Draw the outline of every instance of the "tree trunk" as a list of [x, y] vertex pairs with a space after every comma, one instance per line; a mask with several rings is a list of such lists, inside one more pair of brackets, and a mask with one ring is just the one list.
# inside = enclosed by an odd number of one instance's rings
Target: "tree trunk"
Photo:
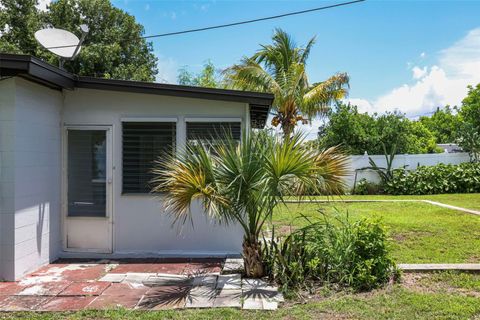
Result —
[[257, 241], [252, 242], [245, 239], [243, 243], [243, 252], [245, 268], [246, 276], [249, 278], [259, 278], [263, 277], [265, 272], [261, 252], [261, 243]]

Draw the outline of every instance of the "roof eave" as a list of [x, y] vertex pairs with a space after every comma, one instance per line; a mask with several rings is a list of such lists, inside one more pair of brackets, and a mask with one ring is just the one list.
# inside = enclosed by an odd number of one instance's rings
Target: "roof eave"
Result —
[[274, 98], [273, 94], [256, 92], [187, 86], [168, 84], [143, 82], [85, 77], [79, 77], [49, 64], [37, 58], [27, 55], [10, 54], [0, 53], [0, 77], [7, 76], [19, 76], [57, 90], [81, 88], [138, 93], [163, 95], [181, 97], [238, 102], [248, 103], [250, 107], [251, 121], [253, 128], [262, 128], [265, 126], [267, 117]]

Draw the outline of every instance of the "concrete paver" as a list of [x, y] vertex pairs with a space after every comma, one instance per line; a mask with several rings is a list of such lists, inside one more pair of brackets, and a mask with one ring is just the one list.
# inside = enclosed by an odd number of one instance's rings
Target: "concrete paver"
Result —
[[69, 297], [54, 297], [45, 303], [39, 306], [37, 310], [46, 311], [75, 311], [85, 309], [96, 297], [80, 296], [71, 296]]
[[62, 280], [64, 281], [38, 283], [27, 287], [18, 293], [18, 295], [37, 296], [55, 296], [57, 295], [70, 285], [73, 283], [70, 281]]
[[52, 299], [52, 297], [46, 296], [20, 296], [10, 296], [1, 301], [0, 302], [0, 311], [31, 311], [36, 309], [40, 305]]
[[97, 296], [107, 289], [111, 284], [110, 282], [102, 282], [96, 281], [94, 282], [77, 282], [73, 283], [60, 293], [61, 296], [80, 296], [84, 295], [89, 296]]
[[240, 274], [229, 274], [227, 275], [222, 275], [218, 276], [218, 278], [216, 288], [219, 289], [233, 289], [238, 290], [242, 288], [242, 279]]
[[218, 259], [197, 259], [193, 262], [183, 262], [175, 260], [163, 264], [151, 263], [124, 263], [106, 260], [83, 263], [55, 263], [41, 268], [23, 278], [18, 282], [10, 282], [0, 283], [0, 310], [5, 311], [72, 311], [84, 309], [107, 309], [121, 307], [132, 309], [154, 310], [159, 309], [229, 307], [251, 309], [275, 310], [283, 299], [276, 288], [261, 280], [249, 279], [242, 279], [240, 273], [220, 274], [220, 263]]
[[151, 309], [155, 310], [162, 309], [173, 309], [182, 308], [185, 306], [186, 300], [190, 290], [190, 286], [162, 286], [149, 289], [138, 304], [136, 309]]
[[216, 289], [204, 286], [199, 287], [193, 287], [187, 296], [186, 301], [185, 308], [212, 308], [214, 303], [215, 297], [217, 296], [218, 292]]
[[219, 291], [215, 297], [215, 299], [213, 303], [213, 307], [226, 307], [241, 308], [242, 306], [242, 290], [228, 289], [226, 290], [219, 290]]
[[192, 285], [195, 287], [200, 286], [204, 286], [212, 288], [215, 288], [217, 284], [217, 280], [219, 276], [215, 275], [208, 274], [206, 275], [202, 275], [193, 277], [193, 280]]
[[117, 273], [107, 273], [107, 274], [98, 280], [98, 281], [102, 281], [114, 283], [118, 283], [123, 281], [125, 279], [126, 275], [127, 274]]

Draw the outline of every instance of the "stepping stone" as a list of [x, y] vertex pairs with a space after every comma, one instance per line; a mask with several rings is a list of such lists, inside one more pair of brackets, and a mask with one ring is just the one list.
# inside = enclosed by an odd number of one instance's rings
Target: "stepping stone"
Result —
[[57, 295], [70, 285], [73, 283], [69, 281], [59, 281], [57, 282], [48, 282], [36, 284], [26, 288], [17, 294], [19, 295], [36, 296], [55, 296]]
[[243, 279], [242, 280], [242, 288], [245, 290], [251, 290], [255, 289], [266, 288], [268, 287], [273, 288], [276, 290], [276, 287], [272, 287], [266, 282], [260, 279], [255, 279], [245, 278]]
[[142, 295], [138, 296], [128, 295], [100, 295], [102, 296], [97, 296], [95, 300], [90, 303], [87, 308], [90, 309], [112, 309], [122, 307], [128, 309], [133, 309], [138, 303], [142, 297]]
[[212, 288], [215, 288], [217, 284], [217, 275], [205, 275], [201, 276], [195, 276], [193, 279], [193, 284], [191, 284], [195, 287], [200, 286], [204, 286]]
[[480, 271], [480, 264], [399, 264], [398, 267], [402, 270], [407, 272], [416, 271], [443, 271], [447, 270], [470, 271]]
[[98, 280], [99, 281], [106, 282], [119, 283], [123, 281], [125, 279], [126, 275], [127, 274], [123, 274], [109, 273], [107, 274]]
[[142, 282], [144, 285], [149, 286], [191, 286], [194, 280], [185, 276], [171, 275], [162, 275], [164, 276], [152, 275], [154, 276], [150, 276]]
[[108, 282], [76, 282], [73, 283], [60, 293], [60, 296], [98, 296], [108, 288], [112, 284]]
[[248, 309], [276, 310], [279, 303], [284, 302], [284, 296], [279, 292], [277, 287], [270, 285], [266, 282], [262, 280], [258, 279], [242, 279], [242, 295], [244, 300], [243, 309]]
[[188, 308], [212, 308], [214, 304], [215, 299], [218, 293], [218, 291], [212, 288], [205, 286], [201, 286], [197, 287], [193, 287], [187, 297], [185, 307]]
[[243, 304], [243, 309], [271, 310], [276, 310], [278, 307], [279, 300], [283, 298], [283, 296], [277, 298], [278, 291], [255, 289], [256, 290], [243, 291], [242, 294], [244, 303]]
[[243, 304], [242, 309], [251, 310], [263, 310], [263, 299], [259, 297], [253, 296], [251, 296], [247, 297], [243, 296]]
[[123, 282], [121, 283], [112, 283], [102, 294], [102, 296], [108, 295], [111, 296], [129, 296], [141, 298], [150, 288], [143, 285], [143, 284]]
[[25, 289], [28, 286], [26, 285], [22, 285], [17, 282], [0, 282], [0, 293], [3, 295], [13, 295], [18, 293]]
[[53, 297], [39, 296], [9, 296], [0, 302], [0, 311], [29, 311], [36, 310], [38, 306], [49, 301]]
[[157, 274], [149, 273], [126, 273], [126, 276], [124, 280], [125, 282], [138, 283], [143, 283], [148, 278], [152, 276], [154, 276]]
[[227, 258], [225, 261], [221, 274], [239, 274], [237, 273], [243, 274], [244, 272], [244, 263], [243, 258]]
[[154, 287], [148, 290], [136, 307], [136, 309], [153, 310], [172, 309], [185, 308], [186, 299], [190, 291], [190, 287], [184, 286], [162, 286], [160, 287]]
[[236, 290], [240, 290], [242, 286], [242, 282], [241, 275], [239, 274], [232, 274], [230, 275], [220, 275], [218, 278], [216, 288], [219, 289]]
[[226, 307], [241, 308], [242, 304], [242, 291], [240, 290], [229, 289], [227, 290], [219, 290], [219, 292], [215, 298], [213, 305], [213, 307]]
[[87, 307], [96, 297], [79, 296], [71, 297], [55, 297], [46, 303], [41, 305], [37, 310], [48, 311], [74, 311], [81, 310]]
[[264, 299], [263, 302], [263, 310], [277, 310], [278, 308], [278, 302], [276, 301], [269, 301]]

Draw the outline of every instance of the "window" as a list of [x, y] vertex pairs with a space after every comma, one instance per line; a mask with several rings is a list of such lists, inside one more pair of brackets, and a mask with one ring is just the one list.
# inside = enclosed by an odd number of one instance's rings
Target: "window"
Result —
[[241, 137], [241, 122], [202, 122], [186, 121], [187, 135], [187, 141], [191, 142], [199, 140], [212, 140], [221, 139], [225, 137], [230, 137], [236, 140], [240, 141]]
[[152, 170], [155, 164], [155, 161], [174, 152], [176, 137], [176, 122], [123, 122], [123, 193], [149, 193], [151, 190], [150, 182], [153, 177]]
[[67, 213], [69, 217], [106, 217], [106, 199], [107, 195], [106, 191], [107, 163], [107, 135], [105, 130], [76, 130], [70, 129], [67, 131], [68, 139], [68, 153], [67, 157], [68, 175], [68, 209]]

